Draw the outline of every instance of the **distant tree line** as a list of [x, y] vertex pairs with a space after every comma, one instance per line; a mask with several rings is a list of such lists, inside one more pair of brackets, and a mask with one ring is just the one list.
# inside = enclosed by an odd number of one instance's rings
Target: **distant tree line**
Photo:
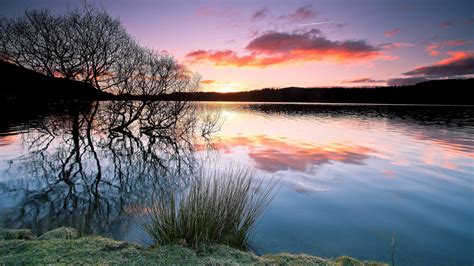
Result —
[[199, 78], [188, 71], [171, 56], [167, 54], [157, 52], [141, 46], [130, 35], [119, 20], [110, 16], [106, 12], [90, 7], [86, 7], [63, 14], [53, 14], [45, 10], [26, 11], [23, 16], [16, 18], [0, 18], [0, 60], [8, 62], [43, 74], [48, 76], [84, 82], [100, 90], [116, 94], [145, 95], [156, 95], [175, 92], [193, 91], [199, 87]]
[[433, 80], [407, 86], [379, 87], [367, 88], [304, 88], [292, 87], [277, 89], [270, 88], [258, 90], [228, 93], [205, 92], [185, 93], [175, 93], [157, 96], [156, 99], [177, 100], [206, 101], [233, 101], [256, 102], [312, 102], [335, 103], [376, 103], [409, 104], [461, 104], [474, 105], [474, 97], [472, 97], [472, 88], [474, 88], [474, 79], [452, 79], [450, 80]]

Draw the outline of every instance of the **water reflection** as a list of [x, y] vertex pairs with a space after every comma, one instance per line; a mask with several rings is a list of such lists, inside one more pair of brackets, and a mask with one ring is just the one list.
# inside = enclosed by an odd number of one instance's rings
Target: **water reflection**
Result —
[[326, 105], [322, 104], [275, 104], [253, 103], [227, 104], [208, 104], [221, 109], [226, 122], [219, 134], [222, 140], [221, 161], [240, 161], [255, 166], [262, 175], [278, 175], [284, 182], [284, 186], [258, 227], [255, 242], [260, 253], [289, 252], [303, 252], [325, 256], [336, 256], [341, 253], [372, 260], [390, 261], [392, 234], [397, 234], [397, 263], [404, 265], [470, 265], [473, 261], [474, 233], [472, 229], [474, 214], [472, 206], [474, 191], [473, 181], [474, 163], [474, 108], [463, 106]]
[[[474, 245], [473, 177], [474, 167], [474, 108], [458, 106], [323, 105], [317, 104], [201, 103], [197, 105], [182, 105], [176, 103], [104, 102], [58, 107], [49, 107], [13, 117], [14, 112], [0, 122], [0, 216], [5, 227], [28, 227], [40, 231], [60, 225], [71, 225], [90, 232], [113, 233], [113, 237], [120, 239], [130, 231], [131, 223], [125, 212], [136, 205], [145, 205], [156, 189], [187, 183], [188, 176], [209, 156], [208, 149], [214, 147], [212, 161], [204, 161], [207, 166], [237, 164], [257, 169], [257, 176], [275, 176], [283, 181], [283, 187], [256, 229], [255, 244], [258, 253], [279, 252], [303, 252], [321, 256], [334, 257], [343, 254], [369, 260], [390, 261], [392, 234], [397, 234], [397, 263], [415, 265], [471, 265]], [[213, 114], [220, 111], [224, 122], [220, 131], [216, 132], [217, 119], [213, 115], [197, 118], [203, 109]]]
[[[347, 146], [336, 148], [330, 156], [343, 155], [340, 151], [344, 148], [362, 156], [352, 163], [363, 163], [369, 156], [386, 159], [391, 159], [392, 163], [406, 166], [425, 157], [425, 163], [434, 166], [442, 161], [447, 167], [454, 168], [467, 164], [466, 158], [474, 158], [473, 148], [474, 144], [474, 108], [467, 106], [413, 106], [381, 105], [336, 105], [314, 104], [282, 104], [242, 103], [237, 106], [229, 104], [210, 104], [218, 108], [222, 108], [227, 121], [224, 129], [220, 134], [225, 141], [232, 138], [246, 138], [247, 143], [253, 141], [259, 146], [275, 147], [276, 153], [281, 153], [281, 158], [287, 156], [287, 150], [297, 150], [301, 142], [305, 146], [317, 146], [321, 150], [333, 150], [332, 146], [336, 145]], [[274, 143], [264, 144], [257, 136], [265, 136], [273, 139]], [[325, 155], [318, 155], [316, 160], [321, 159], [324, 163]], [[415, 160], [408, 160], [413, 155]], [[297, 157], [289, 156], [290, 160]], [[357, 158], [351, 155], [347, 158]]]
[[289, 170], [303, 172], [310, 172], [314, 171], [316, 166], [330, 163], [334, 161], [350, 164], [362, 165], [367, 158], [369, 158], [370, 154], [375, 152], [373, 149], [348, 143], [344, 144], [340, 143], [331, 143], [324, 146], [320, 146], [313, 143], [288, 139], [284, 137], [274, 137], [267, 135], [258, 135], [254, 136], [241, 136], [221, 138], [219, 143], [214, 147], [226, 153], [235, 153], [235, 150], [242, 148], [246, 149], [245, 153], [252, 159], [256, 168], [271, 173]]
[[[38, 233], [60, 226], [72, 226], [87, 233], [122, 232], [131, 225], [124, 212], [129, 205], [139, 205], [146, 204], [157, 190], [164, 187], [176, 187], [187, 182], [197, 164], [192, 147], [197, 135], [208, 138], [208, 132], [198, 132], [202, 128], [213, 128], [210, 124], [203, 125], [197, 114], [196, 106], [185, 102], [151, 102], [113, 101], [70, 106], [66, 115], [49, 117], [40, 122], [29, 125], [26, 133], [22, 134], [22, 145], [26, 150], [23, 155], [8, 162], [8, 167], [3, 176], [5, 180], [0, 188], [0, 196], [2, 200], [2, 222], [4, 227], [13, 228], [29, 228]], [[4, 144], [8, 138], [2, 137]]]
[[293, 105], [283, 104], [249, 104], [244, 107], [250, 111], [272, 115], [277, 115], [295, 118], [296, 117], [300, 118], [344, 120], [345, 123], [349, 122], [351, 128], [355, 126], [365, 128], [374, 122], [383, 122], [388, 124], [390, 130], [404, 130], [404, 134], [410, 135], [423, 140], [431, 140], [445, 145], [454, 150], [465, 152], [472, 152], [470, 148], [474, 145], [474, 141], [470, 135], [474, 133], [474, 118], [473, 114], [474, 110], [471, 106], [439, 106], [393, 105], [346, 105], [342, 104], [338, 105], [314, 104], [297, 104]]

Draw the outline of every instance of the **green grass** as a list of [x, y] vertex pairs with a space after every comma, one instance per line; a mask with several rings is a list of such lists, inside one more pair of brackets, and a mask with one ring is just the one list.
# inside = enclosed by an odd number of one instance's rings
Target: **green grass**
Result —
[[1, 230], [0, 231], [0, 240], [7, 240], [18, 239], [31, 240], [35, 238], [35, 237], [31, 231], [32, 230], [26, 229], [11, 230], [9, 229], [3, 229]]
[[255, 224], [261, 216], [275, 194], [275, 189], [278, 182], [274, 180], [265, 183], [261, 180], [257, 181], [253, 173], [244, 169], [229, 169], [222, 171], [217, 170], [208, 174], [203, 173], [192, 182], [188, 190], [177, 193], [166, 191], [157, 196], [155, 203], [150, 207], [145, 209], [145, 215], [149, 220], [143, 224], [144, 229], [152, 236], [157, 245], [168, 245], [179, 244], [196, 248], [201, 245], [216, 244], [222, 244], [244, 250], [248, 249]]
[[[281, 254], [258, 256], [250, 252], [245, 252], [223, 245], [206, 245], [193, 249], [179, 245], [171, 245], [154, 247], [146, 249], [138, 245], [96, 236], [78, 237], [74, 229], [63, 228], [53, 233], [49, 232], [37, 238], [32, 237], [32, 240], [18, 239], [0, 240], [0, 265], [7, 265], [82, 264], [133, 265], [325, 265], [332, 266], [355, 265], [387, 265], [374, 262], [363, 262], [346, 256], [335, 259], [327, 259], [306, 255]], [[7, 230], [12, 233], [17, 230]], [[66, 231], [68, 237], [64, 237]], [[10, 234], [20, 236], [20, 234]], [[4, 231], [0, 230], [0, 234]]]

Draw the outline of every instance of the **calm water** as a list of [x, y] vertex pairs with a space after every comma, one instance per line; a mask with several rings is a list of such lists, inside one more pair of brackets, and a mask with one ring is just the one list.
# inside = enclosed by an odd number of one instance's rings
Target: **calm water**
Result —
[[[12, 228], [31, 228], [38, 233], [62, 225], [70, 225], [85, 231], [147, 244], [151, 241], [135, 224], [130, 209], [137, 205], [146, 205], [154, 190], [163, 186], [179, 186], [196, 169], [213, 165], [242, 165], [256, 169], [258, 178], [279, 177], [283, 186], [257, 227], [254, 243], [256, 253], [301, 252], [328, 257], [347, 255], [367, 260], [390, 261], [394, 242], [395, 262], [404, 265], [473, 265], [474, 257], [474, 107], [429, 106], [221, 103], [199, 103], [199, 112], [193, 109], [178, 122], [171, 123], [158, 111], [171, 106], [146, 107], [146, 116], [127, 124], [134, 110], [141, 110], [139, 106], [125, 106], [108, 102], [96, 109], [94, 105], [39, 108], [27, 113], [16, 114], [14, 110], [4, 113], [0, 126], [0, 226]], [[213, 132], [212, 137], [201, 138], [203, 116], [198, 120], [193, 118], [204, 110], [207, 114], [220, 113], [220, 130]]]

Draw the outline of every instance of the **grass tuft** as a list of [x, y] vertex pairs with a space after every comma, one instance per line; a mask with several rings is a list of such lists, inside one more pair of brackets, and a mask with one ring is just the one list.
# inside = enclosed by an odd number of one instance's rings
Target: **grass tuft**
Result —
[[157, 245], [168, 245], [179, 244], [197, 249], [200, 245], [217, 244], [224, 244], [239, 249], [249, 249], [250, 239], [253, 233], [254, 226], [274, 196], [274, 190], [278, 182], [271, 180], [270, 182], [256, 181], [254, 172], [241, 168], [235, 169], [229, 168], [224, 171], [215, 170], [209, 173], [201, 173], [191, 184], [189, 189], [176, 193], [160, 193], [153, 205], [145, 210], [145, 214], [151, 221], [143, 226], [155, 241]]
[[42, 235], [37, 239], [41, 240], [58, 239], [76, 239], [80, 236], [77, 230], [73, 228], [65, 227], [60, 227], [53, 230], [47, 232]]

